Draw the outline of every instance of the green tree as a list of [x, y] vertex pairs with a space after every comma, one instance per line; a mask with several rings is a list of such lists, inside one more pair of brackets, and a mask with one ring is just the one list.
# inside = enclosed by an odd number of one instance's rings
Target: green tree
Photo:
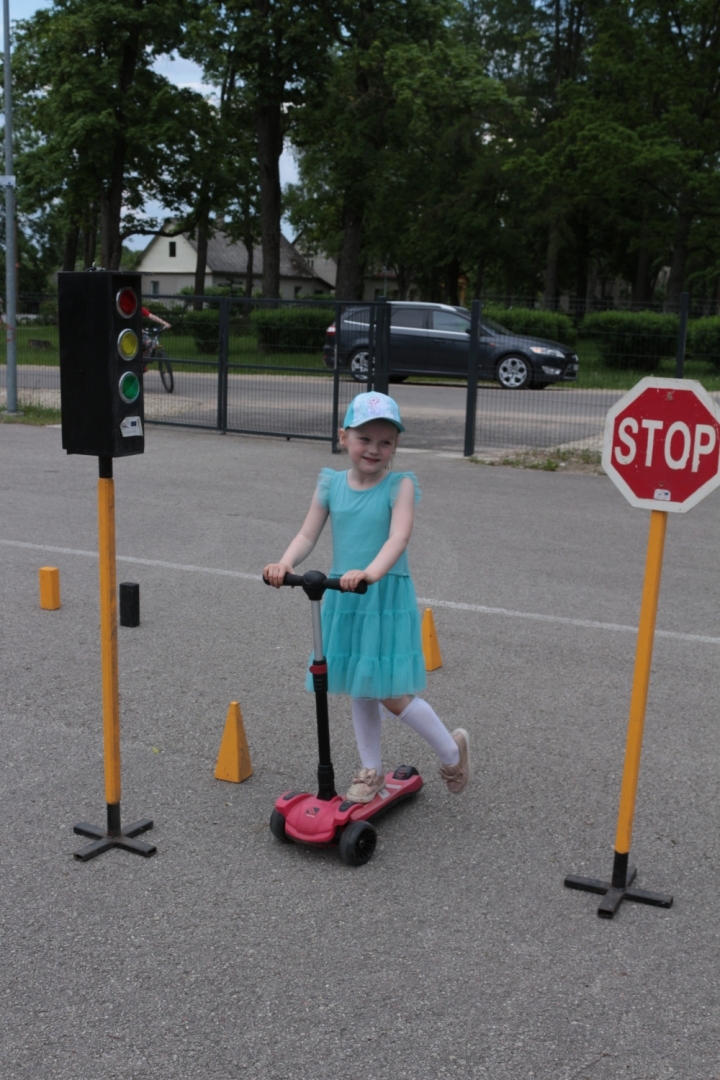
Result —
[[[255, 137], [263, 266], [263, 296], [278, 297], [280, 289], [280, 242], [282, 213], [279, 162], [291, 113], [311, 90], [322, 85], [329, 67], [329, 43], [336, 32], [339, 1], [336, 6], [329, 0], [305, 0], [301, 5], [292, 0], [205, 0], [199, 19], [194, 23], [187, 47], [203, 68], [207, 80], [221, 89], [224, 123], [246, 125], [250, 115]], [[252, 213], [247, 213], [246, 222], [251, 221]]]
[[17, 158], [21, 201], [30, 211], [61, 202], [67, 235], [64, 265], [74, 267], [79, 233], [83, 232], [86, 259], [99, 228], [102, 265], [112, 269], [119, 267], [123, 237], [138, 230], [138, 216], [147, 197], [158, 193], [159, 160], [170, 155], [182, 124], [177, 89], [151, 69], [156, 57], [182, 45], [185, 23], [195, 4], [190, 0], [55, 0], [54, 6], [18, 24], [14, 62], [16, 86], [19, 150]]

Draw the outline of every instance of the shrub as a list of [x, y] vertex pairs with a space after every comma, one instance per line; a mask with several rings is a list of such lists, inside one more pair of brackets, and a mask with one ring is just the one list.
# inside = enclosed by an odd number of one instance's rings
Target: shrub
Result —
[[[205, 353], [217, 353], [219, 345], [219, 309], [197, 311], [187, 311], [182, 318], [182, 330], [186, 332], [193, 337], [198, 352]], [[173, 326], [180, 330], [180, 321], [176, 320]], [[173, 321], [169, 317], [168, 321]]]
[[687, 346], [688, 353], [694, 359], [706, 360], [720, 370], [720, 316], [711, 316], [693, 320], [688, 323]]
[[333, 322], [334, 310], [330, 307], [313, 307], [308, 305], [289, 308], [262, 308], [254, 310], [249, 318], [255, 330], [260, 350], [266, 353], [295, 352], [312, 352], [322, 350], [325, 340], [327, 327]]
[[679, 319], [677, 315], [648, 312], [621, 312], [609, 311], [586, 315], [582, 324], [582, 336], [597, 340], [602, 364], [616, 369], [654, 371], [663, 357], [672, 357], [676, 354]]
[[577, 341], [577, 332], [570, 317], [562, 313], [531, 308], [516, 307], [506, 308], [489, 304], [483, 307], [482, 313], [502, 324], [515, 334], [527, 335], [556, 341], [572, 347]]

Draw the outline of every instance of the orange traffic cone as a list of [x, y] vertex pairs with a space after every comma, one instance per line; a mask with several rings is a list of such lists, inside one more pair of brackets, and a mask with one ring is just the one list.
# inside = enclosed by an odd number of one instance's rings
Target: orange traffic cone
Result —
[[442, 667], [442, 658], [436, 632], [432, 610], [429, 608], [425, 610], [422, 622], [422, 647], [427, 671], [432, 671]]
[[242, 782], [251, 776], [253, 771], [239, 704], [232, 701], [229, 707], [214, 774], [217, 779], [238, 783]]

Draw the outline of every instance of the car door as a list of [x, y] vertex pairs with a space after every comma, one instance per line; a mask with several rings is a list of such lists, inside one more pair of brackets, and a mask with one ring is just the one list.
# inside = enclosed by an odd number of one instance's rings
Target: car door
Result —
[[467, 374], [469, 346], [470, 317], [455, 311], [439, 308], [432, 310], [432, 331], [429, 336], [428, 357], [428, 367], [437, 374], [460, 375]]
[[428, 314], [426, 309], [418, 305], [409, 305], [393, 304], [391, 308], [390, 321], [390, 372], [404, 374], [421, 374], [425, 372], [427, 365]]

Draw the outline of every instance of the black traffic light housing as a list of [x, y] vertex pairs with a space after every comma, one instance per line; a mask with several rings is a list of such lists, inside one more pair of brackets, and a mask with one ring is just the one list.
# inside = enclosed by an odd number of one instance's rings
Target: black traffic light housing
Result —
[[144, 452], [144, 418], [141, 307], [141, 274], [94, 270], [79, 272], [61, 272], [58, 276], [58, 299], [62, 425], [62, 445], [68, 454], [81, 454], [107, 458], [130, 456]]

